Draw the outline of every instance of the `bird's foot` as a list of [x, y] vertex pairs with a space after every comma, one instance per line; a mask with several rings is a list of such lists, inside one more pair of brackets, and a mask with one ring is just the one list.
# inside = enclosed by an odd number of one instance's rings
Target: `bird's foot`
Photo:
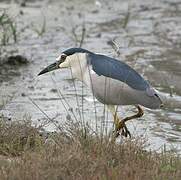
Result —
[[138, 110], [137, 114], [127, 117], [121, 120], [118, 120], [120, 119], [116, 116], [114, 117], [117, 117], [113, 120], [115, 120], [116, 130], [115, 129], [116, 133], [116, 137], [118, 137], [120, 135], [127, 137], [129, 137], [127, 136], [131, 137], [131, 134], [126, 126], [126, 125], [125, 123], [129, 120], [136, 118], [138, 118], [142, 116], [143, 116], [144, 113], [142, 109], [138, 104], [137, 106], [136, 106]]
[[124, 120], [121, 120], [118, 124], [115, 131], [116, 132], [115, 136], [118, 137], [120, 135], [127, 137], [129, 136], [131, 139], [131, 134], [126, 125]]

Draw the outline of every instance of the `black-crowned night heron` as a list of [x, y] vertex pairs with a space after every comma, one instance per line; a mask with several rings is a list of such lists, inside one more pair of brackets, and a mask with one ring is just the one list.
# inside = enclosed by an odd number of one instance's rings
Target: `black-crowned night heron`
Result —
[[[160, 108], [162, 101], [157, 93], [146, 80], [132, 68], [123, 62], [107, 56], [99, 54], [96, 54], [85, 49], [79, 48], [72, 48], [62, 52], [60, 56], [56, 59], [57, 61], [44, 69], [37, 75], [40, 75], [49, 72], [56, 69], [71, 68], [73, 78], [75, 78], [81, 81], [85, 84], [91, 89], [94, 96], [102, 103], [108, 105], [108, 109], [112, 112], [114, 119], [116, 135], [117, 136], [120, 134], [127, 137], [130, 133], [126, 127], [125, 122], [132, 119], [140, 117], [143, 115], [143, 111], [140, 105], [153, 109]], [[117, 105], [134, 105], [138, 108], [138, 113], [132, 116], [119, 120], [116, 109]]]

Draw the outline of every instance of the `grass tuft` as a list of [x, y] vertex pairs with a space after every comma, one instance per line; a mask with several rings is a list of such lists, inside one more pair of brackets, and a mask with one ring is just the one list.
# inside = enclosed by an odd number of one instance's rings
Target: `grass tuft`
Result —
[[39, 133], [37, 129], [31, 126], [30, 122], [13, 122], [1, 120], [0, 123], [0, 155], [7, 156], [18, 156], [25, 152], [26, 150], [35, 149], [41, 146], [42, 142], [42, 138], [41, 138]]
[[0, 14], [0, 42], [1, 40], [0, 44], [4, 46], [8, 44], [12, 41], [14, 41], [15, 44], [17, 41], [17, 26], [15, 21], [4, 11], [1, 13]]
[[36, 26], [32, 24], [33, 28], [33, 29], [37, 34], [39, 36], [43, 36], [43, 35], [46, 31], [46, 18], [43, 14], [43, 20], [42, 25], [40, 25]]
[[179, 156], [173, 153], [163, 152], [162, 153], [150, 152], [144, 150], [145, 145], [143, 140], [138, 139], [132, 140], [129, 139], [120, 144], [109, 140], [111, 139], [106, 136], [104, 137], [94, 134], [88, 126], [83, 127], [78, 123], [68, 121], [60, 131], [55, 133], [51, 133], [47, 138], [42, 137], [37, 128], [31, 126], [31, 124], [26, 122], [20, 123], [17, 122], [9, 124], [2, 121], [0, 128], [0, 180], [11, 179], [23, 179], [30, 180], [35, 179], [39, 180], [50, 179], [54, 180], [59, 179], [83, 179], [116, 179], [134, 180], [139, 179], [180, 179], [181, 175], [181, 160]]

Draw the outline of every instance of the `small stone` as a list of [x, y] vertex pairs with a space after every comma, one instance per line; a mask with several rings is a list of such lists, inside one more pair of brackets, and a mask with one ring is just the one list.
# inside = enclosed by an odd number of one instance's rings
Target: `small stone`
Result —
[[70, 114], [67, 114], [66, 118], [67, 120], [71, 120], [71, 118]]
[[25, 93], [21, 93], [21, 96], [24, 97], [27, 95]]
[[50, 91], [54, 93], [58, 92], [57, 91], [57, 89], [51, 89]]
[[7, 59], [6, 64], [13, 65], [23, 65], [28, 64], [28, 62], [27, 58], [21, 55], [17, 55], [13, 56], [9, 56]]

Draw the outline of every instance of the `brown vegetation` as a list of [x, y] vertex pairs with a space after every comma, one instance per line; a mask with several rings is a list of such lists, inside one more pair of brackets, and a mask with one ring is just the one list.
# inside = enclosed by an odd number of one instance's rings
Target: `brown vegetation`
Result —
[[6, 179], [37, 180], [52, 179], [50, 180], [59, 179], [102, 179], [124, 179], [128, 180], [139, 179], [180, 179], [181, 175], [181, 160], [178, 155], [170, 152], [157, 153], [155, 152], [149, 152], [144, 150], [144, 144], [142, 140], [127, 140], [121, 144], [114, 143], [107, 137], [93, 135], [88, 126], [83, 128], [79, 124], [70, 122], [64, 129], [57, 133], [50, 134], [47, 140], [36, 128], [32, 127], [30, 123], [6, 123], [1, 120], [0, 127], [0, 179], [2, 180]]

